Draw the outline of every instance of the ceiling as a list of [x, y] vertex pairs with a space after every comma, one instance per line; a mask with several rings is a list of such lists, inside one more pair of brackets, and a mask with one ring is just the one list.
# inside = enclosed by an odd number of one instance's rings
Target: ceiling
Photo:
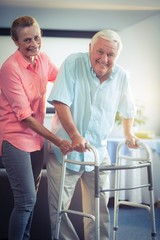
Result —
[[[29, 0], [25, 1], [21, 0], [0, 0], [0, 8], [11, 9], [10, 14], [7, 14], [6, 19], [14, 15], [14, 9], [21, 9], [20, 13], [23, 14], [22, 8], [25, 12], [30, 9], [30, 14], [34, 14], [35, 17], [40, 15], [45, 18], [46, 21], [42, 20], [40, 24], [43, 28], [52, 28], [63, 29], [86, 30], [96, 30], [104, 28], [109, 27], [118, 31], [128, 27], [137, 23], [156, 14], [160, 13], [160, 0], [108, 0], [43, 0]], [[52, 21], [52, 26], [49, 26], [50, 17]], [[56, 22], [54, 26], [55, 20]]]
[[131, 0], [133, 1], [127, 0], [75, 0], [77, 1], [71, 0], [29, 0], [25, 1], [19, 0], [0, 0], [0, 6], [14, 6], [19, 7], [17, 6], [30, 7], [53, 8], [77, 9], [98, 10], [149, 10], [160, 10], [160, 1], [158, 0]]

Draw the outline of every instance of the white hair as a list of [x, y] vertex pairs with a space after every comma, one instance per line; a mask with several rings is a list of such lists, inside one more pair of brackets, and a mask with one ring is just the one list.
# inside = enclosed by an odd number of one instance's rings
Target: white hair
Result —
[[122, 48], [122, 42], [120, 36], [114, 31], [110, 29], [106, 29], [102, 30], [98, 32], [92, 37], [91, 42], [91, 49], [92, 47], [99, 37], [100, 38], [110, 41], [114, 41], [117, 42], [118, 50], [118, 54], [117, 54], [118, 56]]

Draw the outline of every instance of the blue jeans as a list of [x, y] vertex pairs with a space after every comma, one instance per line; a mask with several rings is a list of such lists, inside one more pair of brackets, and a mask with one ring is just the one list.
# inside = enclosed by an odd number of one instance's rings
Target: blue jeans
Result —
[[14, 207], [10, 217], [9, 226], [9, 235], [8, 240], [25, 240], [29, 239], [30, 235], [30, 231], [32, 220], [33, 212], [36, 201], [36, 195], [40, 181], [41, 176], [41, 172], [43, 165], [43, 148], [41, 151], [37, 151], [30, 153], [18, 149], [6, 141], [3, 141], [2, 148], [2, 161], [7, 173], [11, 188], [13, 192], [14, 202]]

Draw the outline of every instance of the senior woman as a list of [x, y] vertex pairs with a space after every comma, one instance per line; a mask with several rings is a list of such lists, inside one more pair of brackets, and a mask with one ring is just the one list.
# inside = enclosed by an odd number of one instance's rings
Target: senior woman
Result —
[[28, 16], [23, 16], [13, 21], [11, 28], [11, 36], [18, 49], [4, 62], [0, 71], [0, 155], [2, 155], [2, 161], [6, 170], [14, 197], [14, 206], [10, 217], [8, 239], [11, 240], [24, 240], [29, 239], [34, 207], [36, 202], [36, 196], [41, 176], [41, 172], [43, 164], [43, 151], [44, 137], [59, 147], [64, 154], [69, 150], [70, 143], [57, 137], [51, 132], [43, 126], [43, 124], [45, 113], [45, 102], [46, 88], [48, 81], [54, 81], [57, 75], [58, 70], [49, 57], [45, 53], [40, 51], [41, 47], [41, 30], [35, 18]]

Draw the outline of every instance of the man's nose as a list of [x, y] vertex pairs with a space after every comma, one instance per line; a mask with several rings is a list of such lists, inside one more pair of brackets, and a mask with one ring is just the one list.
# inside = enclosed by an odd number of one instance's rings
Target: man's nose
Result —
[[108, 62], [108, 58], [107, 54], [103, 54], [101, 58], [103, 62], [107, 63]]

